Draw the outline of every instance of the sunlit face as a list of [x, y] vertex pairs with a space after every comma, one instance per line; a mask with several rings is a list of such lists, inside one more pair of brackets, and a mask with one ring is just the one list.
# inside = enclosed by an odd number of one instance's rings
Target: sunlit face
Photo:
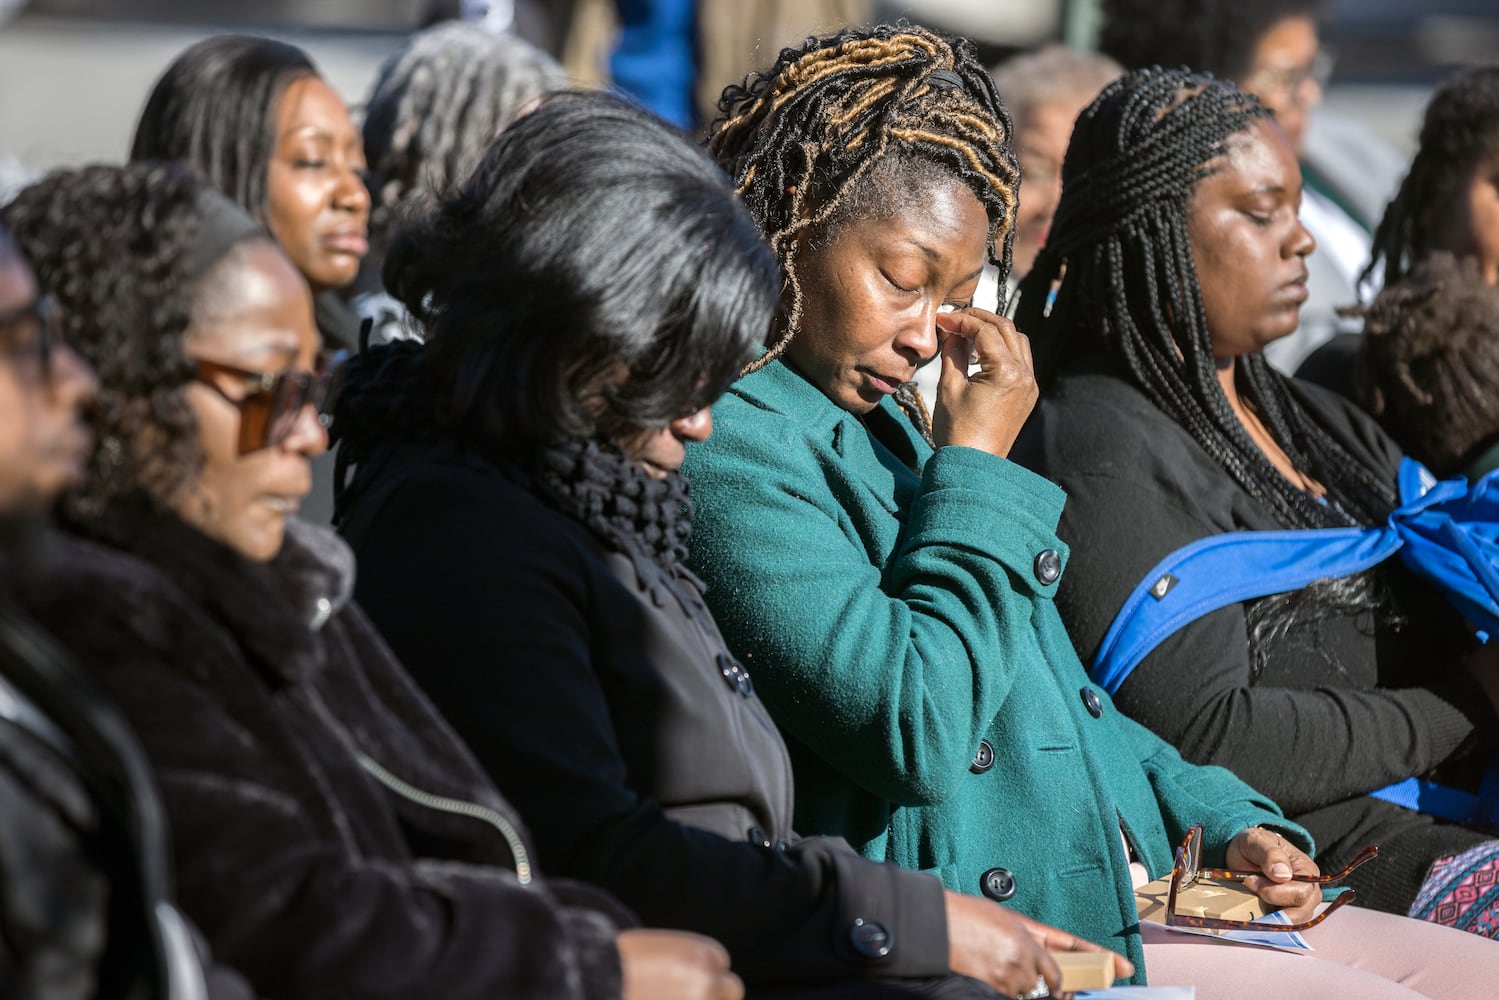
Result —
[[1307, 16], [1293, 16], [1275, 23], [1260, 38], [1256, 46], [1250, 70], [1236, 83], [1245, 91], [1258, 97], [1262, 103], [1274, 111], [1278, 122], [1289, 138], [1296, 153], [1300, 153], [1310, 112], [1321, 102], [1322, 90], [1319, 80], [1320, 44], [1315, 21]]
[[1300, 307], [1307, 297], [1307, 268], [1304, 258], [1315, 250], [1315, 241], [1298, 219], [1302, 187], [1296, 157], [1283, 131], [1273, 121], [1261, 120], [1231, 140], [1214, 173], [1198, 182], [1187, 203], [1187, 228], [1215, 357], [1221, 359], [1254, 353], [1298, 328]]
[[[241, 410], [230, 400], [243, 400], [255, 387], [251, 378], [231, 376], [220, 371], [211, 375], [213, 385], [195, 381], [187, 390], [198, 423], [199, 443], [204, 459], [201, 473], [173, 506], [186, 521], [255, 562], [269, 561], [281, 548], [287, 519], [311, 489], [310, 458], [326, 449], [327, 437], [312, 406], [304, 407], [289, 435], [278, 444], [243, 452], [240, 437]], [[218, 266], [233, 268], [205, 315], [195, 317], [185, 346], [191, 358], [253, 372], [275, 373], [312, 370], [320, 346], [307, 284], [282, 252], [263, 239], [242, 247]]]
[[677, 471], [685, 460], [685, 443], [706, 441], [712, 433], [711, 410], [706, 406], [673, 421], [663, 428], [647, 430], [621, 441], [620, 445], [633, 463], [653, 478], [664, 479], [671, 472]]
[[1478, 260], [1486, 283], [1499, 285], [1499, 149], [1477, 161], [1457, 189], [1456, 195], [1439, 212], [1432, 249], [1446, 250], [1460, 256], [1472, 257]]
[[361, 259], [368, 251], [367, 233], [370, 199], [362, 177], [365, 166], [361, 134], [354, 127], [344, 103], [323, 80], [308, 75], [289, 83], [275, 109], [275, 149], [267, 171], [266, 226], [316, 293], [349, 285], [357, 276]]
[[1027, 110], [1017, 133], [1017, 151], [1022, 173], [1022, 185], [1016, 217], [1016, 230], [1013, 247], [1012, 275], [1018, 280], [1031, 270], [1037, 254], [1042, 247], [1061, 195], [1063, 162], [1076, 119], [1094, 95], [1076, 94], [1056, 101], [1035, 104]]
[[913, 376], [918, 366], [937, 352], [936, 316], [943, 305], [962, 307], [971, 303], [986, 258], [989, 222], [983, 204], [963, 183], [953, 180], [909, 191], [893, 217], [860, 219], [845, 224], [827, 240], [802, 244], [795, 263], [805, 299], [799, 328], [784, 357], [838, 406], [858, 415], [869, 411]]
[[91, 369], [74, 351], [54, 341], [44, 362], [44, 333], [37, 313], [38, 289], [31, 270], [8, 248], [0, 247], [0, 514], [30, 513], [46, 508], [62, 490], [81, 482], [93, 438], [82, 420], [81, 408], [96, 392], [97, 384]]

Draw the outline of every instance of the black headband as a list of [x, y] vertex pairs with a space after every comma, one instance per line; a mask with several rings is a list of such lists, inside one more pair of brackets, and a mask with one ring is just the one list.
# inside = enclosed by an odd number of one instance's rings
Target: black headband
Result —
[[196, 238], [186, 254], [187, 271], [191, 277], [199, 277], [243, 240], [253, 237], [269, 238], [264, 228], [240, 207], [213, 189], [203, 188], [196, 198], [194, 208], [200, 219], [200, 227]]

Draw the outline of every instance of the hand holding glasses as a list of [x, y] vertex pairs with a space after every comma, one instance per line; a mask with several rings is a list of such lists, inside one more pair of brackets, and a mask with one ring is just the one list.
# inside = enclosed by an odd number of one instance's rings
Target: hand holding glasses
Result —
[[[1177, 913], [1177, 893], [1188, 888], [1201, 878], [1232, 882], [1242, 882], [1249, 878], [1263, 875], [1258, 872], [1241, 872], [1201, 868], [1202, 826], [1194, 823], [1176, 852], [1165, 913], [1166, 925], [1210, 929], [1282, 932], [1304, 931], [1322, 922], [1334, 911], [1355, 898], [1355, 891], [1350, 889], [1340, 894], [1320, 913], [1305, 922], [1289, 924], [1237, 920]], [[1290, 880], [1325, 885], [1337, 882], [1345, 878], [1360, 866], [1378, 855], [1378, 847], [1369, 846], [1362, 849], [1347, 866], [1337, 873], [1328, 875], [1292, 875]]]

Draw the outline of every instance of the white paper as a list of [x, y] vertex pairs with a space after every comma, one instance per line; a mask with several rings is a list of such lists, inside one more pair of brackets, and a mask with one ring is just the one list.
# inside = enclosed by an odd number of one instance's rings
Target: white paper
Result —
[[[1161, 925], [1171, 932], [1203, 935], [1239, 943], [1290, 950], [1314, 951], [1314, 949], [1299, 932], [1282, 932], [1247, 930], [1220, 930], [1171, 925]], [[1289, 924], [1291, 920], [1281, 911], [1276, 911], [1257, 918], [1257, 922]]]

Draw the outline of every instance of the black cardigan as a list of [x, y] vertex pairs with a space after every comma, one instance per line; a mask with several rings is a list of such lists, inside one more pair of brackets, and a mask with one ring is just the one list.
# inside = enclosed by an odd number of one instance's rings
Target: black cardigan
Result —
[[[1174, 744], [1188, 760], [1223, 765], [1269, 796], [1315, 835], [1323, 863], [1340, 862], [1366, 843], [1379, 843], [1385, 855], [1360, 888], [1365, 899], [1396, 911], [1409, 905], [1431, 861], [1485, 838], [1369, 798], [1363, 793], [1440, 766], [1465, 764], [1494, 752], [1499, 726], [1486, 697], [1458, 663], [1470, 644], [1456, 614], [1394, 560], [1379, 571], [1407, 620], [1404, 627], [1373, 623], [1373, 614], [1330, 611], [1263, 642], [1259, 666], [1250, 654], [1245, 603], [1203, 616], [1165, 641], [1137, 666], [1115, 697], [1118, 706]], [[1056, 601], [1084, 663], [1090, 663], [1117, 611], [1145, 574], [1169, 553], [1197, 539], [1231, 530], [1283, 528], [1264, 507], [1242, 490], [1187, 433], [1121, 377], [1092, 373], [1063, 376], [1045, 395], [1016, 449], [1016, 459], [1063, 486], [1069, 496], [1058, 531], [1073, 553]], [[1291, 383], [1307, 412], [1371, 467], [1387, 469], [1392, 482], [1401, 456], [1393, 442], [1353, 405], [1314, 386]]]
[[[508, 997], [608, 1000], [619, 995], [620, 975], [613, 934], [629, 914], [592, 888], [519, 881], [510, 839], [476, 813], [487, 811], [519, 830], [518, 820], [349, 600], [352, 558], [333, 533], [293, 523], [281, 555], [270, 566], [254, 566], [170, 516], [130, 505], [91, 526], [96, 541], [77, 540], [62, 550], [51, 584], [27, 594], [34, 615], [69, 647], [131, 722], [152, 765], [170, 821], [181, 906], [206, 935], [217, 957], [244, 973], [260, 997], [410, 1000]], [[386, 785], [367, 761], [424, 792], [469, 804], [469, 815], [434, 809]], [[570, 892], [586, 905], [565, 908], [553, 893]]]
[[[342, 524], [360, 559], [359, 599], [416, 678], [460, 732], [535, 833], [546, 869], [601, 885], [633, 908], [647, 925], [688, 929], [711, 935], [726, 944], [736, 969], [751, 985], [823, 983], [857, 978], [941, 975], [949, 965], [941, 885], [931, 877], [867, 861], [838, 839], [799, 839], [791, 829], [792, 777], [784, 742], [720, 636], [688, 576], [612, 551], [585, 525], [538, 498], [518, 470], [446, 444], [411, 444], [367, 461]], [[881, 956], [858, 944], [871, 921], [883, 926], [890, 954]]]

